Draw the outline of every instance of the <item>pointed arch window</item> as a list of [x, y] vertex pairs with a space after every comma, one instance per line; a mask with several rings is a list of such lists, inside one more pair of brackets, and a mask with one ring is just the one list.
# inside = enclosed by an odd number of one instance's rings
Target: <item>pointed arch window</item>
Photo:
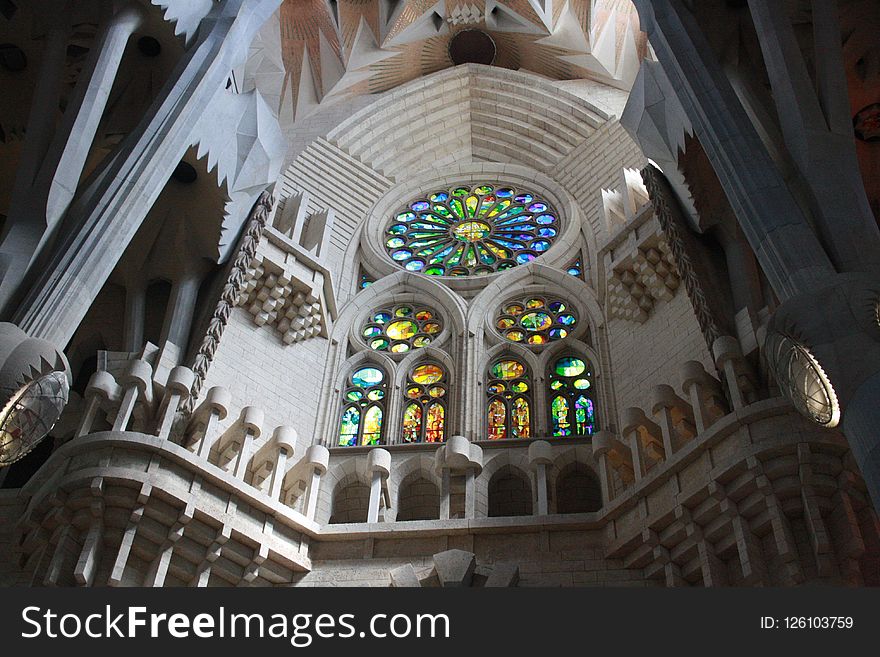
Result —
[[493, 440], [512, 438], [528, 438], [532, 435], [530, 385], [528, 368], [517, 359], [505, 357], [494, 362], [489, 369], [487, 385], [487, 413], [488, 439]]
[[584, 436], [592, 435], [598, 429], [595, 406], [592, 367], [587, 359], [569, 355], [558, 358], [552, 362], [549, 374], [549, 390], [548, 397], [551, 433], [555, 437]]
[[343, 403], [340, 417], [338, 441], [338, 446], [375, 445], [384, 443], [384, 433], [385, 401], [387, 386], [387, 376], [383, 370], [373, 365], [366, 365], [355, 370], [348, 379], [346, 388], [343, 394]]
[[437, 443], [445, 441], [447, 408], [446, 403], [448, 392], [448, 379], [445, 369], [436, 362], [417, 364], [408, 374], [405, 390], [406, 401], [404, 407], [402, 426], [403, 433], [402, 438], [403, 443], [415, 443], [420, 442]]

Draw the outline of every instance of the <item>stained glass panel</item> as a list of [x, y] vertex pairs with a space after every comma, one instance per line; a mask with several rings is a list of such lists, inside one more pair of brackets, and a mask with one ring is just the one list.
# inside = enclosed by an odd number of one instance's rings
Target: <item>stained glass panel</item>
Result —
[[551, 403], [552, 429], [554, 436], [567, 436], [571, 435], [571, 430], [568, 416], [569, 414], [568, 401], [562, 396], [556, 396]]
[[409, 443], [418, 442], [421, 435], [421, 428], [422, 410], [420, 405], [415, 403], [411, 403], [406, 408], [403, 419], [403, 441]]
[[409, 209], [394, 216], [385, 232], [385, 246], [391, 258], [407, 269], [433, 276], [456, 276], [483, 275], [529, 262], [550, 249], [558, 233], [558, 228], [547, 228], [549, 224], [558, 225], [558, 217], [549, 205], [530, 193], [517, 193], [515, 189], [504, 187], [496, 190], [493, 185], [482, 184], [472, 187], [459, 186], [447, 191], [439, 190], [409, 204]]
[[434, 443], [443, 441], [443, 437], [445, 410], [442, 404], [435, 402], [428, 407], [426, 428], [425, 441]]
[[493, 399], [488, 406], [488, 431], [490, 440], [497, 440], [506, 438], [506, 410], [504, 402], [499, 399]]
[[557, 437], [574, 436], [590, 436], [596, 431], [595, 405], [591, 397], [592, 383], [590, 379], [589, 364], [583, 359], [571, 356], [566, 356], [555, 361], [551, 368], [549, 387], [555, 394], [549, 406], [552, 434]]
[[555, 373], [560, 376], [571, 377], [576, 376], [584, 372], [586, 367], [583, 360], [576, 358], [566, 357], [568, 358], [562, 358], [557, 361], [555, 367]]
[[374, 312], [369, 318], [367, 323], [361, 330], [361, 334], [370, 348], [377, 351], [388, 351], [399, 354], [427, 346], [442, 329], [441, 319], [433, 309], [409, 305], [401, 305], [384, 308]]
[[513, 429], [512, 433], [514, 438], [528, 438], [530, 435], [530, 417], [528, 401], [523, 397], [519, 397], [514, 400], [512, 411], [512, 421]]
[[356, 407], [349, 407], [343, 412], [341, 420], [338, 446], [353, 446], [357, 444], [357, 439], [360, 421], [360, 410]]
[[577, 317], [566, 302], [555, 298], [528, 297], [504, 304], [495, 319], [495, 325], [507, 340], [514, 342], [524, 342], [531, 345], [542, 345], [567, 337], [570, 333], [570, 329], [577, 324]]
[[416, 368], [413, 372], [412, 379], [417, 383], [421, 385], [429, 385], [440, 381], [443, 377], [443, 369], [436, 365], [423, 365]]
[[512, 379], [521, 377], [524, 374], [525, 368], [522, 364], [517, 361], [511, 360], [504, 360], [495, 364], [492, 368], [491, 373], [493, 378], [502, 379]]
[[363, 387], [367, 387], [378, 384], [383, 380], [384, 376], [381, 370], [371, 367], [366, 367], [358, 370], [352, 375], [352, 383], [356, 386]]
[[364, 428], [361, 443], [363, 445], [373, 445], [381, 443], [381, 433], [383, 414], [381, 407], [377, 405], [372, 405], [366, 412], [364, 416]]

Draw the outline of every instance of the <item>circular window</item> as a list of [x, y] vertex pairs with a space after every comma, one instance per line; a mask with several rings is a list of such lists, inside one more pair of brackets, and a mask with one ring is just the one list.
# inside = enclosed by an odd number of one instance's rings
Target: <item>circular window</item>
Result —
[[55, 424], [68, 400], [69, 387], [66, 375], [62, 372], [52, 372], [29, 383], [18, 391], [0, 412], [0, 466], [6, 466], [25, 456], [46, 436]]
[[484, 275], [531, 262], [551, 247], [560, 230], [558, 214], [544, 201], [533, 193], [504, 185], [482, 184], [475, 186], [459, 186], [434, 192], [410, 203], [393, 217], [385, 230], [384, 243], [390, 258], [407, 270], [433, 276], [461, 276]]
[[500, 309], [495, 321], [495, 327], [509, 341], [534, 345], [541, 345], [567, 337], [577, 324], [578, 318], [571, 306], [560, 299], [530, 296], [506, 302]]
[[787, 336], [772, 332], [767, 335], [765, 343], [765, 357], [781, 390], [801, 413], [819, 424], [828, 427], [835, 427], [839, 421], [840, 415], [838, 400], [831, 384], [821, 367], [809, 350]]
[[379, 351], [389, 351], [393, 353], [405, 353], [413, 349], [425, 347], [435, 339], [442, 329], [442, 323], [434, 310], [421, 306], [410, 304], [401, 304], [380, 309], [371, 314], [361, 331], [361, 335], [371, 349]]

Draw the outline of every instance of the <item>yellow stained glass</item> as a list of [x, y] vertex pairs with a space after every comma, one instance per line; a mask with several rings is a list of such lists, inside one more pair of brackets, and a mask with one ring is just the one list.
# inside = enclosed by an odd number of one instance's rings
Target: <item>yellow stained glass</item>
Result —
[[455, 238], [459, 240], [467, 242], [472, 241], [476, 241], [487, 237], [491, 234], [491, 229], [489, 225], [485, 223], [477, 221], [466, 221], [454, 227], [452, 231]]
[[439, 365], [427, 364], [419, 366], [413, 371], [412, 380], [421, 385], [430, 385], [439, 382], [443, 377], [443, 370]]
[[386, 329], [386, 334], [391, 338], [395, 340], [407, 340], [417, 333], [418, 329], [417, 324], [410, 320], [398, 320], [388, 325]]

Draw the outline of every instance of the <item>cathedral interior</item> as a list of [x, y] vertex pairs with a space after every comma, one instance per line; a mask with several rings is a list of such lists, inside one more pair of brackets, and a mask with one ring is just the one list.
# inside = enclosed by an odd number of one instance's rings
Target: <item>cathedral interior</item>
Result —
[[866, 0], [0, 0], [0, 584], [8, 586], [619, 586], [880, 586], [880, 159], [880, 2]]

